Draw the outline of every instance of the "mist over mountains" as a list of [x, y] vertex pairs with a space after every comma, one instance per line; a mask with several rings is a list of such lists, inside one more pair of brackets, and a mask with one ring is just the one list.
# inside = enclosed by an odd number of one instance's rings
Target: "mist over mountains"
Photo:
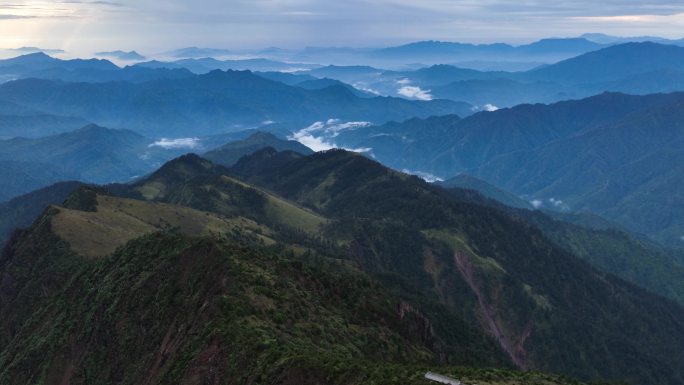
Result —
[[[70, 82], [62, 80], [27, 78], [0, 85], [0, 99], [59, 115], [78, 116], [104, 126], [133, 129], [147, 135], [209, 135], [255, 127], [271, 121], [286, 124], [300, 125], [333, 116], [348, 120], [386, 121], [418, 116], [424, 117], [450, 113], [471, 114], [471, 106], [467, 103], [444, 100], [426, 101], [410, 101], [398, 98], [360, 98], [346, 88], [338, 85], [312, 90], [288, 85], [258, 76], [248, 71], [226, 71], [215, 70], [207, 74], [143, 82], [112, 82], [98, 83]], [[294, 103], [298, 109], [291, 108]]]
[[428, 372], [449, 376], [466, 384], [507, 385], [684, 384], [684, 214], [684, 40], [587, 34], [574, 38], [550, 38], [523, 45], [423, 41], [377, 48], [233, 49], [194, 46], [157, 54], [127, 49], [99, 49], [95, 59], [63, 59], [67, 53], [24, 47], [0, 62], [0, 316], [0, 384], [64, 384], [431, 385]]

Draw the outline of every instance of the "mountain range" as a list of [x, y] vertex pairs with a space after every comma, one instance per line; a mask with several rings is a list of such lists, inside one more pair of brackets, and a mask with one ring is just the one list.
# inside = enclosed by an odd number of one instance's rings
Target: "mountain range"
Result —
[[19, 136], [28, 137], [41, 137], [73, 130], [84, 126], [89, 123], [82, 118], [51, 115], [44, 112], [25, 107], [6, 101], [0, 101], [0, 140]]
[[[396, 46], [371, 48], [333, 47], [306, 47], [302, 49], [287, 49], [279, 48], [230, 50], [222, 48], [192, 47], [181, 48], [158, 55], [159, 59], [169, 60], [162, 64], [170, 65], [181, 60], [190, 59], [202, 60], [209, 59], [239, 65], [255, 58], [262, 61], [279, 62], [286, 65], [281, 68], [289, 69], [298, 67], [286, 64], [298, 62], [300, 68], [313, 65], [309, 63], [352, 65], [366, 64], [393, 69], [404, 69], [411, 64], [420, 63], [424, 65], [441, 64], [469, 65], [475, 69], [496, 66], [502, 70], [512, 71], [516, 68], [529, 68], [543, 64], [549, 64], [575, 56], [614, 45], [635, 42], [650, 42], [672, 45], [684, 45], [684, 39], [669, 39], [653, 36], [620, 37], [597, 33], [588, 33], [577, 37], [559, 38], [548, 38], [526, 44], [516, 45], [504, 43], [476, 44], [442, 41], [418, 41]], [[220, 68], [212, 64], [210, 69], [242, 69], [259, 70], [256, 68]], [[119, 56], [132, 53], [119, 50], [111, 53]], [[37, 47], [29, 51], [16, 51], [29, 53], [41, 51]], [[146, 60], [142, 57], [131, 56], [140, 61]]]
[[102, 57], [107, 57], [114, 58], [119, 60], [128, 61], [141, 61], [147, 59], [136, 51], [131, 51], [127, 52], [120, 50], [110, 51], [97, 52], [96, 55]]
[[[60, 206], [52, 206], [27, 230], [14, 234], [0, 260], [4, 285], [0, 297], [3, 331], [0, 341], [0, 379], [14, 383], [35, 381], [30, 373], [45, 373], [46, 383], [87, 381], [93, 377], [120, 383], [203, 383], [218, 378], [235, 378], [236, 383], [295, 383], [326, 384], [392, 383], [386, 373], [404, 383], [421, 384], [426, 369], [480, 383], [526, 381], [564, 382], [552, 376], [511, 372], [514, 367], [548, 371], [585, 379], [633, 380], [642, 383], [682, 384], [681, 362], [671, 351], [679, 351], [683, 307], [597, 270], [549, 240], [531, 222], [482, 201], [481, 196], [456, 195], [415, 178], [388, 169], [364, 157], [338, 150], [308, 155], [266, 149], [241, 159], [229, 170], [191, 154], [174, 160], [145, 178], [129, 185], [79, 189]], [[507, 368], [493, 376], [480, 365]]]
[[573, 39], [547, 39], [521, 46], [428, 41], [387, 48], [316, 47], [243, 51], [193, 47], [145, 57], [134, 51], [102, 51], [97, 56], [137, 64], [123, 68], [107, 60], [60, 60], [26, 47], [20, 57], [0, 61], [0, 335], [0, 384], [434, 385], [426, 374], [446, 375], [465, 384], [498, 385], [684, 385], [684, 145], [684, 42], [646, 36], [627, 38], [588, 33]]
[[407, 97], [407, 87], [417, 88], [423, 91], [423, 97], [440, 98], [463, 101], [479, 106], [489, 104], [500, 107], [507, 107], [525, 103], [547, 103], [590, 96], [608, 91], [638, 94], [679, 91], [684, 87], [684, 69], [681, 63], [684, 56], [684, 47], [648, 42], [612, 45], [558, 62], [521, 72], [489, 71], [480, 71], [441, 64], [409, 71], [391, 71], [365, 66], [329, 66], [299, 73], [341, 80], [360, 89], [373, 90], [381, 94]]
[[188, 151], [207, 152], [206, 156], [220, 163], [230, 165], [241, 157], [264, 147], [270, 146], [284, 150], [288, 149], [307, 154], [312, 151], [298, 142], [280, 139], [270, 134], [251, 130], [219, 135], [176, 140], [168, 139], [155, 140], [140, 135], [128, 130], [106, 128], [91, 124], [69, 132], [37, 138], [18, 137], [6, 140], [0, 140], [0, 162], [3, 166], [2, 173], [5, 180], [13, 181], [0, 189], [0, 202], [4, 201], [63, 180], [77, 180], [87, 183], [96, 183], [103, 184], [128, 181], [148, 174], [165, 162]]
[[[633, 42], [606, 46], [561, 61], [522, 72], [480, 71], [441, 64], [412, 70], [388, 70], [367, 66], [319, 66], [257, 59], [225, 61], [210, 58], [202, 59], [184, 59], [168, 63], [153, 61], [122, 68], [103, 60], [58, 60], [43, 54], [32, 54], [0, 62], [0, 76], [10, 79], [33, 77], [71, 82], [100, 82], [123, 81], [129, 83], [154, 82], [155, 86], [174, 87], [173, 83], [186, 82], [202, 83], [193, 76], [192, 72], [209, 75], [212, 70], [250, 69], [260, 71], [259, 76], [311, 90], [323, 89], [327, 86], [340, 86], [360, 97], [383, 95], [419, 100], [444, 99], [470, 103], [481, 108], [485, 106], [507, 107], [523, 103], [546, 103], [586, 97], [608, 91], [641, 94], [678, 91], [684, 87], [684, 69], [681, 65], [684, 47], [651, 42]], [[538, 42], [534, 47], [541, 47], [554, 42]], [[111, 122], [95, 122], [112, 126]], [[460, 114], [469, 114], [462, 107]], [[334, 83], [334, 79], [345, 83]], [[293, 73], [277, 71], [297, 71]]]
[[152, 68], [159, 69], [166, 68], [170, 69], [177, 68], [187, 69], [197, 74], [204, 74], [216, 70], [234, 70], [239, 71], [248, 70], [256, 72], [269, 72], [273, 71], [286, 72], [290, 72], [315, 68], [320, 66], [313, 64], [284, 62], [260, 58], [233, 60], [221, 60], [210, 57], [203, 57], [201, 58], [189, 58], [177, 60], [169, 62], [155, 61], [142, 62], [135, 64], [135, 67]]
[[424, 120], [414, 119], [399, 123], [364, 127], [337, 133], [332, 138], [322, 132], [316, 133], [318, 140], [327, 140], [341, 147], [352, 148], [368, 148], [370, 156], [396, 169], [422, 173], [444, 179], [465, 172], [544, 207], [555, 209], [592, 212], [622, 224], [633, 231], [647, 234], [662, 242], [675, 246], [681, 245], [681, 237], [684, 232], [681, 221], [682, 198], [678, 196], [680, 175], [682, 133], [679, 122], [683, 97], [681, 93], [635, 96], [608, 93], [590, 98], [547, 105], [524, 105], [492, 112], [482, 112], [463, 119], [454, 116], [436, 117]]
[[24, 138], [20, 137], [0, 141], [0, 161], [3, 165], [2, 171], [4, 180], [13, 181], [0, 188], [0, 201], [3, 201], [62, 180], [79, 180], [92, 183], [124, 182], [145, 174], [153, 170], [167, 160], [179, 155], [186, 150], [182, 148], [166, 148], [161, 145], [154, 145], [155, 141], [130, 131], [105, 128], [91, 124], [70, 132], [38, 138]]
[[[92, 183], [110, 183], [130, 180], [150, 173], [163, 162], [185, 151], [189, 148], [165, 148], [158, 146], [150, 146], [150, 140], [124, 130], [113, 130], [95, 126], [88, 126], [70, 133], [37, 140], [17, 139], [0, 143], [0, 164], [4, 165], [1, 174], [13, 183], [5, 185], [0, 194], [0, 245], [16, 228], [27, 227], [49, 205], [62, 203], [76, 187], [82, 186], [84, 182], [58, 182], [70, 178]], [[203, 155], [220, 165], [231, 166], [241, 157], [267, 147], [296, 151], [303, 154], [312, 154], [311, 150], [297, 142], [280, 139], [268, 133], [258, 132], [219, 136], [198, 139], [194, 150], [214, 149]], [[20, 161], [1, 160], [3, 158], [24, 159]], [[114, 162], [117, 167], [110, 167]]]
[[104, 178], [99, 181], [92, 181], [100, 183], [109, 179], [106, 175], [128, 175], [130, 170], [125, 165], [131, 162], [142, 162], [145, 157], [143, 153], [137, 155], [136, 151], [148, 148], [149, 140], [131, 131], [109, 129], [94, 125], [88, 125], [71, 132], [40, 138], [23, 138], [19, 137], [0, 142], [0, 159], [58, 165], [64, 168], [71, 169], [85, 165], [94, 171], [83, 174], [91, 178]]
[[122, 69], [108, 60], [102, 59], [79, 59], [63, 60], [51, 57], [44, 53], [38, 52], [24, 55], [9, 59], [0, 60], [0, 82], [21, 79], [32, 78], [51, 79], [76, 82], [93, 82], [98, 83], [116, 81], [141, 82], [167, 78], [181, 78], [190, 76], [192, 72], [181, 68], [177, 69], [134, 67], [128, 66]]
[[149, 137], [176, 136], [201, 136], [240, 130], [261, 125], [267, 120], [298, 127], [305, 127], [316, 121], [337, 118], [345, 120], [380, 122], [417, 116], [422, 117], [451, 113], [465, 115], [472, 113], [470, 104], [443, 100], [419, 101], [382, 97], [360, 98], [341, 85], [312, 90], [287, 85], [260, 77], [250, 72], [218, 71], [179, 79], [165, 79], [140, 83], [118, 82], [98, 83], [72, 83], [55, 80], [35, 79], [18, 80], [0, 85], [0, 99], [57, 115], [78, 116], [103, 126], [130, 129]]
[[[593, 41], [598, 38], [575, 37], [577, 38], [551, 38], [517, 46], [504, 43], [479, 44], [439, 41], [418, 41], [396, 46], [372, 48], [332, 47], [307, 47], [303, 49], [271, 49], [246, 51], [241, 54], [273, 59], [325, 64], [334, 63], [340, 65], [356, 65], [363, 64], [392, 69], [404, 69], [411, 64], [420, 63], [424, 65], [459, 63], [472, 63], [478, 68], [495, 65], [502, 69], [518, 68], [523, 64], [540, 63], [547, 64], [610, 46], [620, 42], [614, 41], [605, 43]], [[656, 41], [668, 44], [676, 44], [680, 42], [659, 39]], [[625, 40], [621, 42], [648, 41], [647, 40]], [[205, 54], [201, 56], [212, 56]]]

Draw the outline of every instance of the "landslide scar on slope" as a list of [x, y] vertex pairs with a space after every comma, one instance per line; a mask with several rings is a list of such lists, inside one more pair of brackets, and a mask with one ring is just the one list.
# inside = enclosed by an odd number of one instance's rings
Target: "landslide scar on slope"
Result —
[[474, 293], [476, 295], [485, 326], [511, 358], [515, 365], [522, 369], [527, 369], [527, 354], [524, 348], [524, 343], [530, 335], [532, 331], [532, 322], [530, 321], [527, 325], [521, 336], [514, 343], [512, 336], [507, 336], [504, 327], [497, 318], [496, 311], [496, 304], [490, 302], [486, 295], [484, 294], [477, 276], [475, 267], [469, 256], [463, 252], [455, 251], [454, 256], [455, 264], [463, 278]]

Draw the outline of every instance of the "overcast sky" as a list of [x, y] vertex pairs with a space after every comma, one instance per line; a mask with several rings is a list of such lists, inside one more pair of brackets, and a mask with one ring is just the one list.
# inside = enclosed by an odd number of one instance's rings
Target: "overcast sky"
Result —
[[576, 36], [586, 32], [600, 32], [624, 36], [655, 35], [673, 38], [684, 38], [684, 0], [662, 1], [636, 0], [309, 0], [180, 0], [43, 1], [0, 0], [0, 48], [27, 46], [64, 49], [70, 52], [85, 54], [100, 50], [135, 49], [145, 53], [155, 53], [186, 46], [218, 47], [235, 49], [276, 46], [294, 48], [309, 46], [380, 46], [427, 39], [469, 42], [495, 42], [524, 43], [544, 37], [563, 37]]

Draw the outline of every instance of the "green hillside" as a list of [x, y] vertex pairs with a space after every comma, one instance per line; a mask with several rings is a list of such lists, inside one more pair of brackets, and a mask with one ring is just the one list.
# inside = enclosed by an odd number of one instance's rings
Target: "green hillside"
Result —
[[427, 370], [459, 378], [470, 384], [577, 384], [573, 380], [534, 372], [540, 371], [588, 380], [608, 380], [650, 384], [683, 384], [682, 357], [671, 353], [683, 350], [683, 307], [597, 270], [547, 239], [542, 232], [512, 212], [463, 199], [414, 177], [392, 171], [362, 156], [339, 150], [305, 156], [266, 149], [242, 159], [230, 170], [192, 154], [177, 158], [135, 184], [79, 189], [60, 206], [53, 206], [29, 229], [15, 234], [0, 258], [3, 285], [0, 294], [0, 384], [321, 384], [429, 384], [422, 377]]
[[[425, 383], [420, 377], [430, 368], [484, 379], [553, 378], [541, 375], [444, 367], [450, 359], [465, 363], [485, 363], [508, 366], [492, 341], [473, 328], [463, 325], [459, 330], [447, 331], [446, 326], [460, 318], [443, 310], [434, 324], [409, 302], [388, 292], [383, 286], [349, 262], [273, 241], [263, 235], [273, 231], [241, 217], [225, 221], [210, 214], [183, 207], [111, 197], [86, 188], [70, 198], [72, 208], [56, 207], [49, 210], [28, 232], [16, 239], [0, 261], [3, 273], [13, 277], [13, 282], [0, 297], [0, 305], [5, 314], [0, 341], [0, 383], [88, 384], [131, 383], [208, 383], [251, 384], [302, 383], [312, 384]], [[108, 230], [73, 231], [87, 223]], [[139, 237], [129, 241], [135, 231]], [[22, 269], [30, 264], [32, 271]]]
[[528, 211], [524, 201], [512, 194], [490, 185], [478, 179], [464, 175], [438, 184], [444, 187], [461, 187], [449, 189], [450, 194], [459, 200], [490, 206], [507, 211], [512, 214], [539, 228], [547, 238], [560, 247], [590, 263], [594, 267], [607, 273], [615, 275], [627, 281], [684, 304], [684, 267], [681, 249], [668, 249], [642, 235], [631, 233], [615, 223], [592, 214], [549, 211]]
[[[609, 275], [601, 273], [549, 240], [538, 230], [523, 219], [488, 206], [452, 200], [447, 192], [427, 184], [419, 179], [389, 170], [364, 157], [340, 151], [331, 151], [306, 157], [280, 159], [276, 156], [266, 157], [258, 154], [240, 161], [231, 170], [247, 180], [317, 210], [330, 218], [337, 218], [327, 229], [332, 235], [350, 241], [352, 257], [368, 271], [374, 271], [389, 280], [402, 278], [460, 309], [471, 308], [473, 316], [500, 344], [518, 366], [561, 372], [583, 378], [599, 377], [647, 382], [659, 376], [672, 383], [681, 383], [680, 363], [671, 360], [671, 354], [657, 350], [682, 328], [675, 314], [682, 311], [681, 307]], [[668, 333], [654, 332], [648, 325], [666, 320]], [[643, 361], [664, 363], [645, 368]], [[599, 367], [590, 363], [597, 360], [605, 363]], [[616, 343], [620, 348], [610, 349]]]

